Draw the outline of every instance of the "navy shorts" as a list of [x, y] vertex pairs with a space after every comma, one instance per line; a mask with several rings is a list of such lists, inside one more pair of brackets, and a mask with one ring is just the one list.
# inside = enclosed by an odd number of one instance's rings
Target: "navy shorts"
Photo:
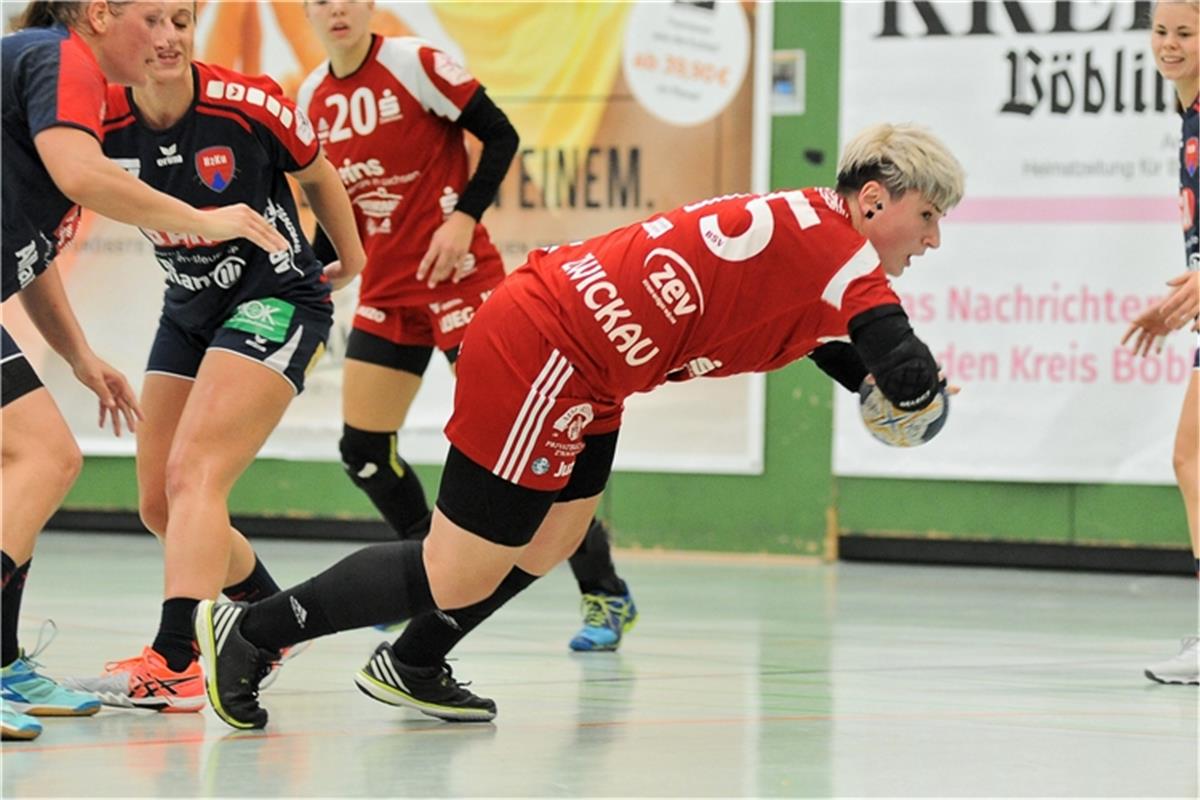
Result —
[[4, 406], [41, 387], [42, 383], [17, 344], [2, 326], [0, 326], [0, 396], [0, 406]]
[[332, 327], [332, 303], [326, 308], [295, 305], [277, 298], [263, 298], [242, 303], [221, 325], [207, 335], [186, 329], [164, 314], [160, 320], [145, 371], [187, 378], [195, 378], [206, 352], [213, 350], [227, 351], [261, 363], [284, 377], [298, 394], [303, 391], [305, 377], [323, 353]]

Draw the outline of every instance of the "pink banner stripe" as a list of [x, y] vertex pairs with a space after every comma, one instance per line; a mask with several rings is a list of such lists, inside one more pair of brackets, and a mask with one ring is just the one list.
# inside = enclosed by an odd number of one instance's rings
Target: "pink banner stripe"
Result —
[[967, 198], [950, 211], [946, 222], [995, 223], [1150, 223], [1173, 222], [1179, 219], [1179, 198], [1167, 195], [1162, 197], [1089, 197], [1073, 196], [1051, 197], [997, 197]]

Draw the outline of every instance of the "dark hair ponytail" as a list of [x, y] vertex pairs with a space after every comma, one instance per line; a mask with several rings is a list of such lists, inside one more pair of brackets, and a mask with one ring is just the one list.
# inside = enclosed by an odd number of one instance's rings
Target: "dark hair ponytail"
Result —
[[14, 27], [15, 31], [30, 28], [45, 28], [60, 23], [73, 28], [82, 18], [84, 3], [76, 1], [72, 2], [60, 0], [34, 0], [29, 2]]

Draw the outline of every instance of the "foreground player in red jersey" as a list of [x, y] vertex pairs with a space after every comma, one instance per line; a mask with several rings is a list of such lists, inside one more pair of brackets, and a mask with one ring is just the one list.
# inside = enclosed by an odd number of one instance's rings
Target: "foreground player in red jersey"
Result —
[[[429, 531], [430, 515], [421, 481], [397, 450], [397, 431], [402, 427], [435, 347], [454, 365], [465, 330], [482, 302], [505, 279], [501, 258], [480, 221], [505, 176], [518, 145], [518, 134], [478, 81], [448, 54], [415, 37], [378, 37], [369, 30], [375, 3], [310, 0], [304, 10], [330, 59], [311, 72], [298, 93], [298, 105], [308, 113], [353, 202], [359, 230], [368, 254], [342, 376], [344, 428], [339, 451], [347, 473], [401, 538], [419, 538]], [[583, 596], [585, 626], [569, 643], [575, 651], [615, 650], [638, 614], [628, 587], [615, 571], [607, 527], [594, 519], [581, 546], [569, 561]], [[408, 645], [424, 636], [420, 628], [445, 624], [432, 616], [413, 625], [394, 645], [401, 657], [419, 663], [422, 655]], [[471, 173], [463, 131], [478, 137], [483, 146], [477, 167]], [[320, 256], [324, 236], [315, 241]]]
[[[571, 553], [584, 534], [610, 470], [625, 397], [670, 381], [773, 370], [808, 355], [843, 385], [856, 390], [869, 373], [887, 399], [903, 409], [920, 409], [932, 402], [942, 383], [933, 354], [914, 334], [889, 281], [940, 240], [939, 218], [962, 197], [963, 170], [943, 144], [919, 127], [878, 125], [850, 141], [839, 164], [837, 188], [727, 196], [694, 203], [578, 244], [536, 252], [485, 303], [464, 339], [454, 411], [446, 432], [452, 442], [428, 539], [367, 547], [300, 585], [254, 605], [201, 603], [194, 626], [207, 670], [207, 691], [217, 713], [235, 728], [263, 727], [268, 717], [256, 698], [268, 651], [337, 631], [433, 611], [446, 617], [445, 636], [424, 643], [443, 654], [493, 611]], [[376, 699], [449, 720], [488, 720], [495, 716], [495, 704], [468, 691], [443, 667], [418, 669], [400, 662], [385, 644], [354, 678], [360, 689]]]

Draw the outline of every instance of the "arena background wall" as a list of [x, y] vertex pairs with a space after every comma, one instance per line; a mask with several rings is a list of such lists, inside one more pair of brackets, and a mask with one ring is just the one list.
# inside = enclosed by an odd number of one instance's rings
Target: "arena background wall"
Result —
[[[1170, 486], [1011, 483], [983, 481], [909, 480], [835, 477], [830, 469], [833, 444], [833, 386], [813, 365], [803, 362], [767, 377], [764, 464], [759, 475], [732, 475], [620, 472], [614, 475], [601, 510], [617, 530], [618, 546], [728, 552], [755, 552], [833, 558], [840, 552], [855, 557], [1187, 571], [1186, 524], [1176, 489]], [[840, 8], [837, 3], [779, 3], [774, 10], [774, 47], [805, 52], [805, 114], [773, 118], [769, 182], [774, 187], [831, 184], [838, 150], [838, 95]], [[336, 463], [262, 459], [250, 468], [232, 494], [231, 510], [248, 532], [273, 535], [311, 535], [368, 538], [386, 537], [365, 497], [350, 484]], [[82, 476], [51, 526], [136, 529], [136, 483], [132, 458], [89, 456]], [[431, 494], [435, 492], [440, 470], [431, 466], [416, 467]]]

